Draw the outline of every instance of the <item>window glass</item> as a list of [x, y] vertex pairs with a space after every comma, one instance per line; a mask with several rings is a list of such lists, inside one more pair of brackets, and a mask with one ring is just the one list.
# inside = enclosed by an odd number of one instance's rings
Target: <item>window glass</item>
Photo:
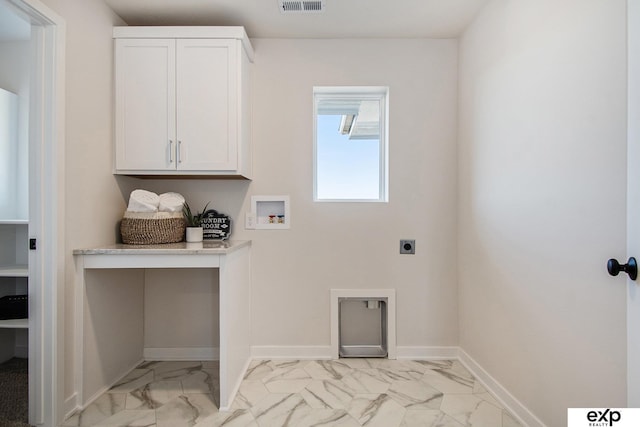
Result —
[[314, 88], [315, 121], [314, 196], [315, 201], [387, 201], [387, 157], [386, 118], [387, 88]]

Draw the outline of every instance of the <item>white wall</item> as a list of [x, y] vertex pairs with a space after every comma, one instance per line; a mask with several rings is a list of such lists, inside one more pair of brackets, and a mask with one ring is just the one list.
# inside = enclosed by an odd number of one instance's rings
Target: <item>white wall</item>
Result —
[[17, 95], [18, 99], [17, 124], [17, 145], [13, 146], [10, 153], [3, 153], [3, 161], [2, 166], [3, 172], [6, 176], [1, 184], [3, 195], [0, 199], [0, 216], [5, 219], [28, 219], [28, 144], [29, 90], [30, 79], [29, 66], [29, 41], [5, 41], [0, 43], [0, 87]]
[[73, 249], [115, 242], [116, 224], [123, 214], [124, 202], [117, 181], [112, 174], [113, 71], [112, 27], [123, 23], [101, 0], [78, 1], [74, 0], [43, 0], [49, 7], [66, 21], [66, 151], [65, 158], [66, 186], [61, 191], [65, 205], [65, 262], [66, 290], [64, 311], [65, 315], [65, 400], [73, 393], [73, 339], [74, 265], [71, 253]]
[[[457, 43], [453, 40], [302, 40], [253, 39], [255, 49], [253, 111], [254, 181], [140, 180], [133, 184], [156, 192], [177, 191], [185, 195], [192, 206], [202, 207], [209, 200], [214, 208], [233, 216], [234, 222], [233, 239], [252, 239], [253, 320], [253, 344], [259, 346], [330, 346], [330, 288], [396, 288], [398, 346], [451, 346], [457, 344], [456, 229], [456, 121]], [[382, 85], [390, 87], [390, 200], [389, 204], [345, 203], [314, 203], [312, 193], [312, 89], [314, 85]], [[244, 230], [244, 213], [249, 209], [251, 195], [290, 195], [292, 223], [290, 230]], [[416, 238], [416, 256], [398, 255], [401, 238]], [[124, 195], [134, 188], [123, 188]]]
[[607, 258], [625, 259], [626, 120], [625, 96], [625, 0], [545, 0], [534, 2], [499, 0], [490, 2], [464, 34], [460, 43], [459, 230], [460, 346], [548, 426], [565, 426], [567, 407], [625, 407], [625, 279], [608, 277], [605, 266]]
[[144, 313], [144, 349], [186, 348], [200, 348], [215, 349], [219, 348], [219, 313], [216, 309], [219, 305], [218, 269], [198, 269], [191, 271], [179, 269], [150, 269], [145, 272]]

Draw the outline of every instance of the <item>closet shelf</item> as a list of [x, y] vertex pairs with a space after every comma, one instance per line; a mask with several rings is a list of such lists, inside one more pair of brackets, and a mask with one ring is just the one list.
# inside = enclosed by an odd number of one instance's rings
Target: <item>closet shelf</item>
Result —
[[16, 219], [0, 219], [0, 225], [28, 225], [28, 220]]
[[13, 265], [11, 266], [0, 266], [0, 277], [28, 277], [28, 265]]
[[29, 319], [26, 318], [22, 319], [16, 319], [0, 320], [0, 329], [28, 329], [28, 320]]

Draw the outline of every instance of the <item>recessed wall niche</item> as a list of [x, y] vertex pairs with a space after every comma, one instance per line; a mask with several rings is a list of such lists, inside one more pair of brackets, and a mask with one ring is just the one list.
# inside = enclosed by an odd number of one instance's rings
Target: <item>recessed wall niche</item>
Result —
[[289, 229], [291, 219], [289, 203], [289, 196], [252, 196], [252, 212], [255, 217], [255, 229]]

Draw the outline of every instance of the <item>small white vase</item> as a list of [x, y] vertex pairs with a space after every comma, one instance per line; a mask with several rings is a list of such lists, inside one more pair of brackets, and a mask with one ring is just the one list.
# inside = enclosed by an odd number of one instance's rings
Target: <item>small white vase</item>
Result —
[[203, 228], [201, 227], [187, 227], [186, 230], [186, 241], [191, 243], [194, 242], [202, 242], [203, 240]]

